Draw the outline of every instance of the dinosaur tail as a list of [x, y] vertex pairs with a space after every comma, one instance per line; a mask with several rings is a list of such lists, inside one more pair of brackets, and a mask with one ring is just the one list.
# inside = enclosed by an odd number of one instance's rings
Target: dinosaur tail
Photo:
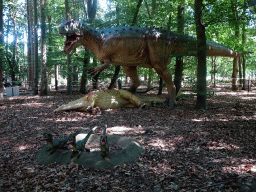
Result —
[[[196, 38], [189, 36], [179, 34], [175, 34], [176, 38], [176, 42], [174, 50], [172, 54], [174, 56], [196, 56], [197, 54], [197, 42]], [[242, 56], [242, 53], [235, 51], [232, 49], [228, 47], [221, 44], [215, 43], [210, 41], [206, 41], [207, 51], [206, 55], [208, 56], [212, 56], [231, 57], [237, 57]]]
[[54, 112], [65, 111], [71, 111], [76, 110], [81, 111], [85, 111], [85, 110], [87, 106], [86, 105], [86, 101], [84, 100], [87, 100], [83, 97], [79, 99], [71, 102], [65, 105], [63, 105], [54, 110]]
[[213, 56], [230, 57], [238, 57], [242, 56], [242, 53], [238, 52], [235, 51], [230, 48], [220, 44], [209, 41], [207, 41], [207, 56]]

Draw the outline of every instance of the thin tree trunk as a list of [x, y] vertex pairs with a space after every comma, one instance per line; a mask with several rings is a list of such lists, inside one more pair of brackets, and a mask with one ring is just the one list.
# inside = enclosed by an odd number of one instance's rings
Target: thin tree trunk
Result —
[[245, 72], [245, 58], [243, 55], [242, 60], [243, 74], [243, 90], [246, 90], [246, 85]]
[[236, 91], [238, 89], [237, 85], [237, 81], [238, 67], [238, 57], [235, 57], [233, 60], [233, 66], [232, 81], [232, 91]]
[[238, 57], [238, 64], [239, 78], [239, 87], [243, 86], [242, 85], [242, 70], [241, 61], [241, 57]]
[[160, 76], [159, 84], [159, 88], [158, 95], [162, 95], [163, 85], [163, 80]]
[[30, 0], [27, 0], [27, 17], [28, 25], [27, 46], [27, 53], [28, 57], [27, 55], [28, 65], [27, 77], [28, 85], [28, 89], [32, 89], [32, 74], [33, 74], [31, 58], [31, 51], [32, 37], [31, 33], [32, 35], [32, 31], [31, 14], [31, 4]]
[[[17, 53], [17, 32], [16, 25], [17, 27], [16, 18], [16, 12], [14, 8], [14, 4], [13, 6], [12, 12], [13, 32], [13, 42], [12, 44], [13, 54], [11, 62], [12, 68], [11, 76], [13, 84], [15, 84], [16, 79], [17, 63], [16, 59]], [[13, 5], [14, 3], [14, 1], [12, 0]]]
[[47, 94], [47, 85], [48, 87], [47, 80], [47, 71], [46, 64], [47, 60], [46, 45], [46, 26], [45, 19], [46, 19], [44, 10], [45, 8], [45, 4], [46, 4], [45, 0], [40, 0], [40, 4], [41, 20], [41, 81], [40, 92], [40, 96], [48, 95]]
[[38, 41], [37, 28], [38, 30], [37, 23], [37, 1], [35, 0], [33, 0], [33, 6], [34, 18], [33, 16], [34, 22], [33, 21], [34, 25], [34, 54], [33, 52], [34, 56], [34, 69], [35, 67], [34, 74], [35, 72], [34, 79], [34, 95], [38, 95], [38, 80], [39, 76], [38, 78], [39, 73], [38, 64]]
[[113, 89], [115, 84], [118, 77], [119, 71], [120, 73], [121, 66], [117, 66], [116, 65], [114, 74], [111, 80], [111, 82], [108, 88], [109, 89]]
[[216, 87], [215, 74], [216, 76], [216, 56], [212, 56], [212, 65], [211, 80], [211, 84], [213, 84], [213, 87]]
[[90, 61], [89, 52], [86, 48], [85, 50], [85, 53], [83, 63], [83, 71], [81, 79], [80, 92], [80, 93], [85, 94], [87, 93], [86, 84], [87, 86], [87, 72], [89, 61]]
[[132, 23], [132, 25], [135, 25], [137, 20], [138, 13], [141, 6], [143, 0], [139, 0], [136, 8]]
[[197, 102], [195, 108], [198, 109], [207, 109], [207, 105], [206, 88], [206, 47], [205, 25], [203, 27], [201, 19], [202, 15], [202, 8], [203, 6], [202, 1], [204, 0], [195, 0], [195, 21], [196, 25], [197, 41], [197, 51], [198, 63], [197, 82]]
[[[231, 0], [231, 6], [233, 10], [234, 24], [235, 35], [237, 38], [237, 43], [239, 43], [239, 25], [238, 14], [237, 9], [236, 0]], [[237, 81], [237, 75], [239, 71], [238, 64], [239, 66], [238, 62], [238, 58], [234, 58], [233, 62], [233, 66], [232, 83], [232, 90], [234, 91], [238, 90]]]
[[[174, 84], [176, 87], [176, 93], [177, 95], [181, 87], [182, 78], [183, 66], [183, 57], [181, 56], [178, 57], [176, 57], [175, 75]], [[184, 0], [182, 5], [181, 3], [178, 7], [178, 32], [180, 33], [184, 33]]]
[[0, 0], [0, 15], [1, 13], [0, 18], [0, 101], [3, 97], [3, 59], [4, 51], [3, 46], [4, 48], [3, 42], [4, 44], [3, 25], [3, 0]]
[[56, 63], [54, 66], [54, 70], [55, 84], [55, 89], [57, 92], [58, 88], [58, 66]]
[[[71, 95], [72, 93], [72, 78], [71, 71], [72, 73], [71, 69], [72, 71], [71, 62], [71, 54], [68, 54], [67, 57], [67, 89], [66, 93], [67, 95]], [[68, 0], [65, 0], [65, 8], [66, 20], [69, 20], [70, 19], [69, 12]]]

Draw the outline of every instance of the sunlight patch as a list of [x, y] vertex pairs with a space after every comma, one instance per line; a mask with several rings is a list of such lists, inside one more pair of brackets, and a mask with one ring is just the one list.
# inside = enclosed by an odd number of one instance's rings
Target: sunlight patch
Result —
[[234, 173], [239, 174], [252, 173], [256, 173], [256, 165], [254, 164], [241, 164], [236, 166], [232, 166], [224, 167], [222, 168], [223, 172]]
[[172, 143], [166, 143], [166, 141], [161, 139], [154, 139], [148, 144], [151, 146], [155, 148], [160, 149], [164, 151], [172, 150], [176, 149], [174, 147], [174, 144]]
[[123, 134], [132, 133], [130, 132], [134, 133], [135, 129], [134, 131], [134, 128], [131, 128], [123, 126], [117, 126], [115, 127], [107, 128], [107, 133], [112, 135], [113, 134]]

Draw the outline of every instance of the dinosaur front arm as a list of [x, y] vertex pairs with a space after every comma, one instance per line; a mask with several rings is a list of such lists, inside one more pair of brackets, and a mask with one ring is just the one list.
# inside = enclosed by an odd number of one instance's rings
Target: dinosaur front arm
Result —
[[102, 64], [99, 66], [93, 67], [95, 68], [90, 68], [88, 71], [89, 74], [95, 74], [104, 70], [109, 67], [110, 63], [110, 60], [109, 59], [105, 59], [103, 63], [104, 64]]

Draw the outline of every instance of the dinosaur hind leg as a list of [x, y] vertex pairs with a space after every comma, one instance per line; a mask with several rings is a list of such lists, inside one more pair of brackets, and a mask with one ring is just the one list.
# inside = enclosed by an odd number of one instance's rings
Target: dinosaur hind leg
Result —
[[131, 77], [131, 79], [133, 83], [129, 90], [130, 92], [135, 93], [137, 88], [140, 84], [140, 83], [137, 73], [137, 68], [135, 67], [130, 67], [122, 66], [122, 67], [124, 71], [127, 75], [130, 79]]
[[170, 106], [177, 105], [176, 100], [176, 89], [173, 83], [172, 79], [172, 75], [169, 69], [166, 67], [165, 69], [155, 68], [155, 70], [161, 78], [165, 81], [168, 93], [168, 95], [166, 99], [166, 103]]

